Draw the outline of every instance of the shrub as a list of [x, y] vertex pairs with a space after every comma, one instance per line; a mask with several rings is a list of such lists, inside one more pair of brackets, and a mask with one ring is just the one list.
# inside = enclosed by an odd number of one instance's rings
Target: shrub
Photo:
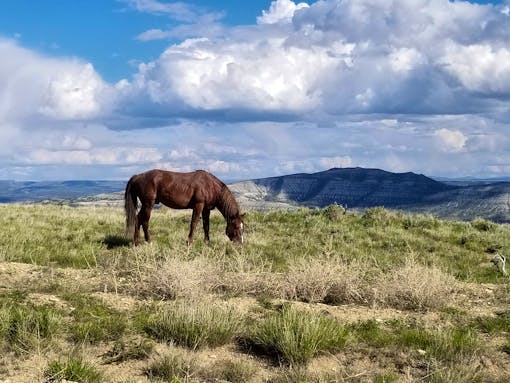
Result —
[[268, 354], [276, 357], [281, 361], [294, 365], [306, 364], [312, 358], [322, 352], [338, 350], [345, 346], [348, 336], [347, 330], [335, 320], [322, 315], [298, 311], [285, 306], [281, 311], [273, 314], [260, 325], [251, 336], [249, 340]]
[[380, 302], [388, 306], [400, 309], [423, 311], [445, 307], [453, 298], [459, 287], [458, 283], [453, 276], [445, 273], [435, 267], [426, 267], [418, 264], [412, 261], [409, 261], [402, 267], [382, 276], [380, 281], [376, 285], [378, 295], [376, 298]]
[[332, 204], [323, 209], [323, 214], [331, 221], [335, 222], [339, 220], [346, 214], [346, 210], [342, 205]]
[[480, 231], [484, 232], [493, 231], [496, 229], [497, 225], [494, 223], [485, 219], [481, 218], [475, 218], [475, 219], [471, 221], [471, 226]]
[[297, 263], [289, 267], [284, 280], [279, 287], [281, 293], [283, 298], [313, 303], [321, 302], [331, 304], [354, 303], [366, 302], [369, 298], [369, 292], [367, 289], [367, 284], [363, 280], [365, 272], [363, 266], [354, 263], [349, 265], [342, 263], [337, 263], [330, 261], [310, 260]]

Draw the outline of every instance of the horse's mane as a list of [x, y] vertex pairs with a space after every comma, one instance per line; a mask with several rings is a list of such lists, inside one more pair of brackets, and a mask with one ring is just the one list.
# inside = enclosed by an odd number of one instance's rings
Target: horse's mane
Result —
[[226, 185], [222, 184], [221, 190], [218, 196], [217, 205], [218, 210], [219, 210], [228, 222], [232, 219], [240, 214], [240, 208], [233, 195]]

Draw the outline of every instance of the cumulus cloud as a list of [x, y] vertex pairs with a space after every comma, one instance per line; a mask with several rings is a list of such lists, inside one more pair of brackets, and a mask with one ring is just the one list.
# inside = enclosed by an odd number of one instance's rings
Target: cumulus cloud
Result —
[[282, 22], [286, 23], [290, 22], [296, 11], [303, 8], [310, 7], [307, 3], [302, 2], [297, 4], [290, 0], [277, 0], [272, 2], [268, 11], [262, 11], [262, 15], [257, 18], [257, 24], [273, 24]]
[[[155, 166], [184, 171], [200, 168], [244, 178], [303, 171], [316, 171], [331, 167], [362, 166], [439, 175], [455, 175], [464, 164], [478, 174], [504, 168], [510, 149], [506, 124], [510, 119], [510, 29], [508, 3], [496, 5], [443, 0], [327, 0], [302, 2], [274, 0], [268, 10], [261, 11], [256, 24], [232, 27], [220, 24], [221, 15], [185, 3], [150, 0], [124, 0], [129, 8], [183, 22], [170, 28], [155, 26], [137, 36], [138, 40], [183, 39], [166, 47], [156, 60], [140, 62], [134, 75], [113, 85], [104, 82], [91, 64], [80, 59], [47, 57], [24, 48], [12, 40], [0, 40], [0, 94], [0, 136], [16, 143], [0, 151], [0, 157], [11, 159], [12, 175], [22, 166], [66, 164], [115, 167], [129, 172]], [[53, 135], [32, 134], [40, 130], [58, 132]], [[91, 128], [91, 123], [102, 125], [102, 129]]]
[[19, 46], [16, 42], [0, 38], [0, 56], [4, 58], [0, 63], [0, 117], [4, 120], [13, 120], [17, 121], [30, 117], [45, 116], [57, 119], [68, 120], [98, 117], [108, 106], [112, 96], [109, 92], [109, 87], [101, 78], [90, 63], [85, 63], [76, 59], [58, 59], [42, 56]]
[[[219, 35], [202, 30], [195, 31], [196, 37], [171, 46], [155, 61], [143, 65], [131, 85], [132, 90], [145, 95], [158, 107], [163, 104], [172, 105], [172, 113], [184, 115], [206, 111], [227, 111], [248, 119], [257, 114], [259, 119], [278, 119], [284, 116], [301, 119], [313, 110], [314, 116], [356, 113], [443, 113], [488, 112], [495, 104], [487, 101], [487, 96], [497, 98], [510, 92], [510, 46], [506, 37], [509, 31], [508, 19], [502, 7], [444, 0], [326, 0], [309, 4], [283, 0], [277, 0], [257, 19], [259, 25], [226, 29]], [[162, 36], [162, 30], [147, 32], [146, 38]], [[221, 112], [216, 118], [224, 118]]]

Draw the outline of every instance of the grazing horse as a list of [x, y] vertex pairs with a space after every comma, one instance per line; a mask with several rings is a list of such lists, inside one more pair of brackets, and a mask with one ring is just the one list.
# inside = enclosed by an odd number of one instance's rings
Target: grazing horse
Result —
[[[188, 245], [192, 243], [195, 228], [202, 214], [205, 241], [209, 241], [209, 225], [210, 211], [217, 207], [227, 222], [226, 234], [231, 241], [243, 243], [243, 220], [244, 214], [240, 214], [240, 208], [227, 186], [212, 174], [202, 170], [186, 173], [180, 173], [154, 169], [131, 177], [126, 186], [125, 195], [126, 231], [131, 234], [134, 228], [134, 242], [136, 246], [140, 243], [139, 234], [142, 225], [146, 242], [150, 242], [149, 223], [150, 215], [155, 203], [161, 203], [171, 208], [178, 209], [193, 209], [189, 233], [187, 241]], [[141, 208], [137, 215], [138, 199], [141, 203]]]

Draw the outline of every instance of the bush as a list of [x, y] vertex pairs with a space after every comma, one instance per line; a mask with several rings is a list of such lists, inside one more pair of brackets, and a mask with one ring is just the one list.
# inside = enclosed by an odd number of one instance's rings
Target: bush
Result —
[[409, 260], [404, 266], [383, 276], [377, 285], [378, 301], [388, 306], [400, 309], [410, 310], [425, 311], [432, 309], [442, 308], [450, 303], [458, 289], [458, 284], [454, 277], [441, 271], [435, 267], [426, 267]]
[[496, 229], [497, 225], [494, 223], [485, 219], [481, 218], [475, 218], [475, 219], [471, 221], [471, 226], [480, 231], [485, 232], [493, 231]]
[[332, 204], [323, 209], [323, 214], [331, 221], [335, 222], [339, 220], [346, 214], [346, 210], [342, 205]]

